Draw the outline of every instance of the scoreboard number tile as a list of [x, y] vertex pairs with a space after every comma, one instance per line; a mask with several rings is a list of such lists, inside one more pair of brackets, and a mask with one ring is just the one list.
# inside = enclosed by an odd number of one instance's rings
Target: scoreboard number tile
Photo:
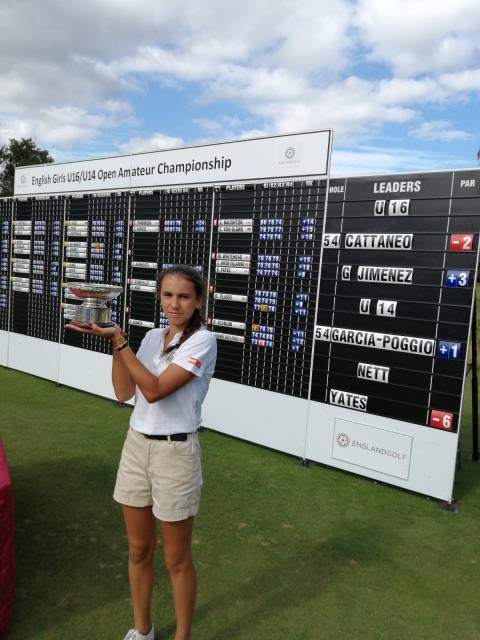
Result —
[[342, 267], [341, 274], [342, 280], [351, 280], [351, 275], [352, 265], [343, 265]]
[[386, 200], [378, 200], [375, 202], [374, 209], [374, 215], [377, 216], [384, 216], [386, 207]]
[[340, 248], [341, 244], [341, 234], [326, 233], [323, 237], [323, 247], [326, 248]]
[[380, 316], [392, 317], [396, 316], [397, 305], [397, 301], [387, 300], [378, 300], [376, 308], [376, 314]]
[[461, 343], [457, 343], [446, 341], [439, 341], [437, 351], [437, 357], [441, 359], [459, 360], [461, 357]]
[[449, 250], [456, 252], [469, 252], [473, 250], [473, 242], [474, 234], [452, 234], [450, 237]]
[[444, 285], [448, 287], [455, 288], [464, 288], [469, 286], [470, 280], [470, 271], [452, 270], [448, 270], [445, 276], [444, 281]]
[[389, 207], [388, 214], [391, 216], [405, 216], [409, 215], [410, 205], [410, 200], [391, 200], [389, 203]]
[[372, 300], [367, 298], [363, 298], [360, 300], [359, 307], [359, 313], [367, 315], [370, 314], [370, 309]]
[[448, 431], [452, 431], [453, 427], [453, 420], [454, 416], [453, 413], [446, 412], [432, 409], [431, 411], [429, 423], [430, 426]]

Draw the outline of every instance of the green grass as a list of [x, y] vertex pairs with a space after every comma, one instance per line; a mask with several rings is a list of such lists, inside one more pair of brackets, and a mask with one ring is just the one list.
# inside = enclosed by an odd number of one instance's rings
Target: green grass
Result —
[[[199, 584], [194, 640], [384, 640], [471, 640], [480, 638], [478, 529], [480, 521], [480, 466], [469, 462], [471, 430], [470, 400], [467, 392], [460, 470], [457, 475], [455, 496], [460, 508], [458, 514], [440, 510], [436, 501], [321, 466], [304, 468], [291, 457], [208, 431], [201, 433], [206, 487], [194, 533], [194, 548]], [[126, 544], [119, 507], [111, 499], [117, 463], [131, 409], [114, 408], [112, 402], [0, 367], [1, 435], [7, 452], [14, 490], [16, 522], [17, 580], [13, 627], [8, 640], [121, 640], [131, 622], [126, 566]], [[160, 640], [174, 637], [174, 620], [169, 584], [158, 553], [153, 615]]]

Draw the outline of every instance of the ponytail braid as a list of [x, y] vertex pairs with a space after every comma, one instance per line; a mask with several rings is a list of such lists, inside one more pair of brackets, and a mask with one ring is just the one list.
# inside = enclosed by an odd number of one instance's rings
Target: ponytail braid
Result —
[[201, 328], [204, 323], [201, 314], [200, 309], [196, 308], [187, 326], [184, 330], [178, 345], [179, 346], [182, 344], [190, 337], [199, 329]]

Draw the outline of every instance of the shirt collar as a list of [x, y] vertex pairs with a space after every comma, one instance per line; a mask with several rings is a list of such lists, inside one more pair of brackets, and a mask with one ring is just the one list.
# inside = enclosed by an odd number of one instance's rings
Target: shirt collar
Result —
[[[181, 331], [176, 333], [169, 344], [169, 348], [178, 344], [183, 334], [183, 331]], [[164, 343], [165, 339], [168, 329], [165, 329], [165, 331], [163, 335], [163, 341]]]
[[[162, 359], [169, 355], [170, 355], [171, 357], [172, 353], [166, 354], [163, 353], [164, 343], [165, 338], [168, 328], [165, 328], [162, 338], [162, 351], [153, 358], [154, 365], [158, 367], [161, 363]], [[178, 344], [184, 332], [182, 331], [176, 333], [169, 344], [169, 348]]]

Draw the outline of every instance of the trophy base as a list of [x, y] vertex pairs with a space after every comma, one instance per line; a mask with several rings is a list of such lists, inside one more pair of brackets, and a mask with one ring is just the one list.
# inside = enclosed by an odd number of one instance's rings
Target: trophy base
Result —
[[86, 304], [85, 302], [76, 308], [75, 314], [73, 320], [77, 323], [84, 325], [87, 325], [92, 322], [100, 326], [112, 326], [111, 315], [111, 309], [106, 306], [100, 306], [97, 304], [93, 305]]

